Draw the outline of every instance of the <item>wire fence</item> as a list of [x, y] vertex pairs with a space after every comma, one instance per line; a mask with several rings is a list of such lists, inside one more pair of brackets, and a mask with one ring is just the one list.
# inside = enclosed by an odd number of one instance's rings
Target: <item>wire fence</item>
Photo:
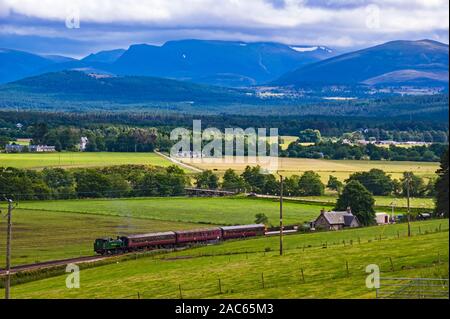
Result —
[[[353, 286], [358, 285], [364, 287], [365, 265], [353, 265], [343, 264], [340, 269], [320, 269], [320, 273], [317, 268], [300, 268], [289, 271], [274, 271], [256, 272], [240, 277], [229, 277], [176, 283], [158, 281], [156, 291], [142, 289], [116, 298], [121, 299], [150, 299], [155, 298], [188, 299], [221, 298], [231, 297], [235, 294], [252, 294], [257, 295], [264, 294], [264, 290], [268, 289], [307, 290], [311, 289], [311, 285], [321, 285], [326, 278], [332, 281], [341, 281], [343, 285], [350, 280]], [[381, 287], [372, 292], [374, 297], [380, 299], [449, 299], [448, 279], [436, 279], [416, 278], [412, 279], [396, 278], [383, 278]], [[421, 264], [421, 268], [433, 267], [435, 264]], [[392, 284], [387, 284], [388, 279]]]
[[376, 291], [376, 298], [379, 299], [449, 299], [449, 280], [447, 279], [414, 278], [380, 278], [380, 286]]
[[[176, 283], [172, 282], [158, 282], [158, 298], [184, 299], [221, 298], [238, 293], [258, 293], [262, 290], [271, 288], [300, 289], [302, 284], [321, 284], [326, 277], [330, 280], [360, 281], [364, 286], [364, 277], [368, 275], [365, 271], [366, 264], [357, 264], [347, 261], [344, 256], [341, 267], [331, 269], [324, 264], [320, 269], [299, 265], [293, 269], [264, 271], [251, 273], [239, 278], [227, 276], [206, 280], [200, 274], [201, 280]], [[251, 251], [242, 249], [231, 252], [194, 252], [190, 251], [188, 255], [154, 255], [153, 259], [170, 261], [184, 258], [188, 259], [210, 257], [229, 257], [228, 263], [243, 261], [245, 259], [252, 259], [252, 256], [265, 257], [269, 258], [278, 254], [278, 252], [262, 250], [255, 250]], [[433, 285], [427, 284], [419, 280], [420, 284], [411, 283], [408, 294], [399, 292], [388, 297], [393, 299], [412, 298], [424, 298], [435, 299], [448, 297], [448, 279], [430, 279], [430, 283], [434, 280], [443, 287], [432, 291]], [[393, 273], [401, 269], [428, 269], [448, 262], [448, 255], [437, 252], [431, 263], [424, 263], [412, 265], [407, 265], [401, 261], [388, 257], [379, 264], [380, 268], [385, 269], [384, 273]], [[285, 253], [296, 253], [295, 250], [320, 249], [335, 246], [351, 246], [359, 243], [355, 240], [344, 240], [341, 242], [314, 244], [286, 248]], [[118, 298], [127, 299], [148, 299], [155, 298], [154, 292], [144, 289]], [[388, 298], [385, 284], [384, 292], [374, 291], [374, 297], [379, 298], [384, 294]], [[360, 239], [359, 244], [372, 242], [372, 240], [366, 238], [364, 241]], [[384, 240], [388, 237], [378, 237], [373, 240]], [[445, 286], [447, 290], [447, 295], [445, 295]], [[442, 231], [436, 229], [436, 233]]]

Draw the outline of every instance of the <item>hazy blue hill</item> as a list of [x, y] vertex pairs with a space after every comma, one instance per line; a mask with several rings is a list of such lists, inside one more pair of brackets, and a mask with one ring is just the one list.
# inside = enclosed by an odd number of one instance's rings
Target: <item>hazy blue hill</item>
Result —
[[24, 79], [1, 86], [0, 91], [9, 92], [13, 95], [28, 93], [38, 94], [42, 96], [47, 96], [51, 99], [90, 101], [98, 100], [111, 102], [130, 103], [157, 101], [164, 101], [215, 102], [241, 100], [247, 100], [245, 93], [236, 90], [165, 79], [151, 77], [129, 76], [112, 76], [101, 74], [91, 74], [75, 71], [64, 71], [60, 72], [50, 73]]
[[55, 63], [63, 63], [76, 61], [78, 60], [70, 57], [69, 57], [58, 55], [44, 55], [43, 57], [52, 61]]
[[155, 46], [143, 44], [131, 46], [112, 66], [112, 71], [118, 74], [166, 77], [203, 83], [236, 86], [242, 86], [259, 84], [276, 79], [284, 73], [304, 65], [331, 56], [330, 50], [318, 47], [311, 51], [299, 52], [286, 45], [275, 43], [252, 43], [220, 41], [183, 40], [181, 41], [170, 41], [161, 46]]
[[448, 45], [429, 40], [421, 40], [419, 41], [395, 41], [362, 50], [341, 55], [302, 67], [281, 77], [275, 83], [279, 85], [292, 86], [312, 85], [355, 84], [384, 85], [406, 85], [410, 84], [421, 85], [442, 85], [448, 82], [448, 69], [449, 49]]
[[113, 63], [114, 62], [123, 55], [123, 53], [127, 50], [123, 49], [114, 49], [116, 50], [103, 51], [99, 51], [101, 52], [91, 54], [82, 59], [82, 61], [87, 62]]
[[37, 69], [56, 63], [51, 59], [47, 58], [37, 55], [17, 50], [3, 49], [0, 48], [0, 83], [4, 83], [12, 81], [29, 76]]

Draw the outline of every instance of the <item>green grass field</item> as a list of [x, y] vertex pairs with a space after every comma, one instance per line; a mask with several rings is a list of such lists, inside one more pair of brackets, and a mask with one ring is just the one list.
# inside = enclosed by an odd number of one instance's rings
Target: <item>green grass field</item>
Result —
[[[255, 213], [262, 212], [269, 216], [269, 221], [274, 224], [278, 224], [278, 203], [271, 200], [262, 200], [239, 198], [144, 198], [140, 199], [47, 201], [21, 202], [13, 214], [13, 265], [23, 264], [49, 260], [82, 256], [88, 256], [93, 254], [92, 244], [96, 237], [113, 237], [123, 234], [132, 234], [159, 231], [211, 227], [211, 225], [246, 224], [255, 222]], [[285, 203], [285, 223], [297, 223], [311, 220], [319, 214], [321, 206], [292, 203]], [[0, 220], [0, 233], [4, 233], [6, 225], [5, 220]], [[0, 251], [3, 255], [5, 247], [5, 242], [0, 240]], [[4, 266], [4, 259], [0, 259], [0, 267]], [[0, 208], [4, 212], [6, 208], [3, 204]]]
[[[43, 210], [89, 214], [97, 214], [109, 216], [127, 216], [136, 218], [179, 222], [224, 225], [248, 224], [255, 222], [255, 214], [264, 213], [269, 219], [269, 223], [278, 224], [279, 216], [279, 203], [275, 200], [239, 198], [195, 198], [180, 197], [176, 198], [143, 198], [121, 199], [73, 200], [51, 201], [21, 202], [18, 206], [23, 209]], [[284, 220], [286, 224], [296, 224], [311, 220], [317, 217], [322, 206], [287, 202], [284, 206]]]
[[[279, 238], [275, 237], [226, 242], [218, 246], [208, 246], [129, 261], [124, 261], [98, 267], [80, 270], [80, 289], [67, 289], [65, 285], [66, 276], [58, 276], [19, 285], [12, 287], [12, 298], [137, 298], [139, 292], [140, 298], [180, 298], [180, 289], [183, 298], [375, 298], [375, 291], [365, 287], [366, 265], [375, 264], [380, 267], [382, 277], [411, 277], [448, 278], [448, 219], [412, 223], [413, 237], [405, 237], [407, 225], [401, 224], [333, 232], [292, 235], [285, 237], [285, 255], [280, 257], [277, 251]], [[222, 286], [219, 291], [219, 278]]]
[[174, 164], [155, 153], [121, 153], [103, 152], [91, 153], [87, 152], [83, 153], [79, 152], [63, 152], [61, 153], [48, 153], [44, 154], [30, 153], [12, 154], [0, 153], [0, 167], [10, 167], [36, 169], [42, 169], [48, 167], [60, 167], [64, 168], [81, 167], [93, 167], [132, 164], [142, 164], [166, 167]]
[[[43, 211], [15, 209], [13, 215], [12, 265], [18, 265], [59, 259], [93, 255], [93, 243], [96, 238], [113, 237], [120, 235], [161, 231], [198, 228], [197, 224], [145, 219], [137, 219], [125, 215], [121, 217], [104, 215], [91, 215], [53, 211]], [[5, 256], [5, 246], [4, 235], [6, 231], [6, 219], [1, 219], [0, 224], [0, 256]], [[3, 268], [5, 264], [4, 258], [0, 258], [0, 267]]]

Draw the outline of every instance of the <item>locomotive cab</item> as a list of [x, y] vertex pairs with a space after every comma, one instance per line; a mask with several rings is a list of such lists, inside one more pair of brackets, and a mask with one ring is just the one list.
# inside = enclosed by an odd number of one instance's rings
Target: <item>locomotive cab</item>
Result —
[[101, 255], [107, 254], [118, 253], [122, 251], [126, 246], [123, 240], [123, 239], [118, 237], [117, 239], [107, 238], [109, 239], [96, 239], [94, 243], [94, 251], [99, 254], [103, 254]]

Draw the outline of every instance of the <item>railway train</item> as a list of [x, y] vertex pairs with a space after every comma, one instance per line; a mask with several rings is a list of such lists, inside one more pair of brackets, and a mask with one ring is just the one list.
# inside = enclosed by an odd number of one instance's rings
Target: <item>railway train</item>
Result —
[[265, 225], [261, 224], [254, 224], [252, 225], [228, 226], [194, 230], [174, 231], [163, 232], [124, 236], [120, 236], [115, 239], [111, 238], [96, 239], [94, 243], [94, 251], [98, 254], [102, 255], [123, 253], [141, 250], [149, 250], [165, 248], [171, 248], [211, 242], [217, 242], [225, 240], [261, 236], [265, 235], [266, 229]]

